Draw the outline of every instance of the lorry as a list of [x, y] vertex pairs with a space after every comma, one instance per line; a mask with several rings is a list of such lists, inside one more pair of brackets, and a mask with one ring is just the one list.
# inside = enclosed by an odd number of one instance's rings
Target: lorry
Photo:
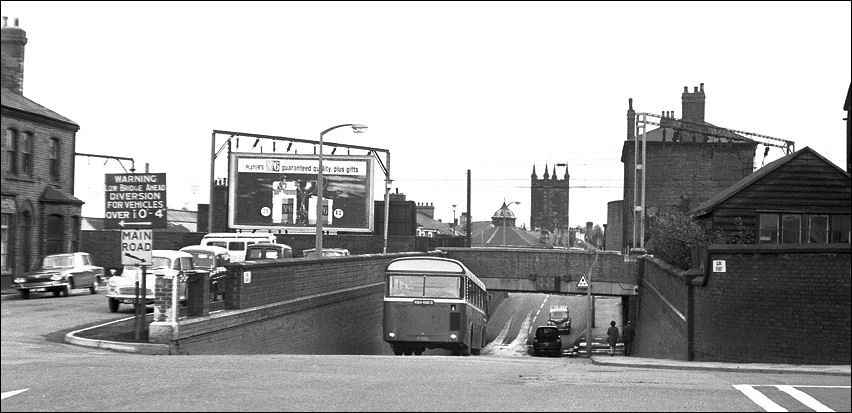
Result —
[[571, 328], [571, 319], [567, 305], [553, 305], [550, 307], [547, 325], [557, 327], [560, 334], [570, 334]]

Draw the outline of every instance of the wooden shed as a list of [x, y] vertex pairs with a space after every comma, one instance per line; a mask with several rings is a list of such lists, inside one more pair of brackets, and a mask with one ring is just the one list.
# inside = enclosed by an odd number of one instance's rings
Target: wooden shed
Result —
[[706, 224], [708, 228], [719, 233], [729, 243], [793, 244], [806, 243], [850, 243], [850, 215], [852, 211], [852, 180], [850, 174], [828, 160], [808, 146], [763, 167], [707, 200], [690, 212], [693, 217]]

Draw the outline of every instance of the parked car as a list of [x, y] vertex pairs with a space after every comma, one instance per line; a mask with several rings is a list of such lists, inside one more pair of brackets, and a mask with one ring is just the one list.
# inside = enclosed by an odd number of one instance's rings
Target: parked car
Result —
[[[323, 257], [346, 256], [350, 255], [349, 250], [341, 248], [323, 248], [322, 253]], [[309, 258], [314, 258], [318, 257], [318, 255], [315, 248], [311, 248], [302, 251], [304, 257]]]
[[224, 299], [224, 280], [228, 273], [224, 265], [230, 263], [230, 256], [229, 252], [226, 248], [209, 245], [192, 245], [181, 248], [180, 251], [187, 252], [193, 256], [193, 265], [196, 270], [202, 269], [210, 272], [210, 295], [211, 301], [215, 301]]
[[275, 260], [279, 259], [292, 258], [292, 248], [286, 244], [270, 243], [255, 243], [247, 246], [245, 260]]
[[27, 299], [32, 292], [52, 292], [55, 297], [61, 294], [68, 296], [71, 290], [79, 288], [88, 288], [92, 294], [96, 294], [104, 274], [104, 268], [94, 265], [91, 256], [84, 252], [53, 254], [44, 256], [36, 269], [15, 277], [13, 281], [23, 299]]
[[[157, 275], [178, 277], [179, 282], [179, 300], [186, 301], [186, 283], [188, 275], [197, 271], [193, 264], [193, 256], [189, 253], [184, 251], [164, 250], [152, 250], [152, 264], [146, 268], [146, 275], [145, 286], [146, 306], [154, 303], [155, 282]], [[125, 266], [121, 274], [111, 277], [108, 282], [108, 307], [111, 312], [117, 312], [121, 304], [133, 304], [135, 297], [135, 282], [142, 282], [142, 269], [138, 266]]]
[[535, 335], [533, 339], [533, 355], [548, 354], [554, 356], [561, 356], [562, 352], [562, 344], [558, 328], [554, 326], [540, 326], [536, 328]]

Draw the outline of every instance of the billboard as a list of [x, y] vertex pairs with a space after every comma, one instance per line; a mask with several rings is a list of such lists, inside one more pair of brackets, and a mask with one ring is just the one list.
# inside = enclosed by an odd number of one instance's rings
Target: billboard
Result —
[[[229, 226], [236, 229], [280, 230], [284, 233], [316, 233], [316, 221], [318, 155], [307, 155], [232, 153], [229, 165]], [[373, 232], [373, 203], [372, 156], [343, 156], [323, 155], [323, 230], [332, 231]]]

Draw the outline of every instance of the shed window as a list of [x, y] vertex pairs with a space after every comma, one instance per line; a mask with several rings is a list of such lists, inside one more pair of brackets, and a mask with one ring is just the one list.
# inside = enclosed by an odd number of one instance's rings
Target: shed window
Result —
[[788, 244], [797, 243], [801, 243], [801, 223], [802, 219], [801, 215], [787, 214], [782, 215], [781, 238], [781, 243]]
[[832, 243], [850, 243], [850, 231], [852, 231], [852, 216], [848, 215], [835, 215], [831, 217], [831, 224], [830, 235]]
[[760, 230], [759, 243], [778, 243], [778, 232], [779, 226], [778, 219], [778, 215], [774, 214], [760, 214], [759, 218], [760, 224]]
[[827, 243], [828, 241], [829, 229], [828, 222], [829, 224], [828, 215], [810, 215], [808, 222], [808, 243]]

